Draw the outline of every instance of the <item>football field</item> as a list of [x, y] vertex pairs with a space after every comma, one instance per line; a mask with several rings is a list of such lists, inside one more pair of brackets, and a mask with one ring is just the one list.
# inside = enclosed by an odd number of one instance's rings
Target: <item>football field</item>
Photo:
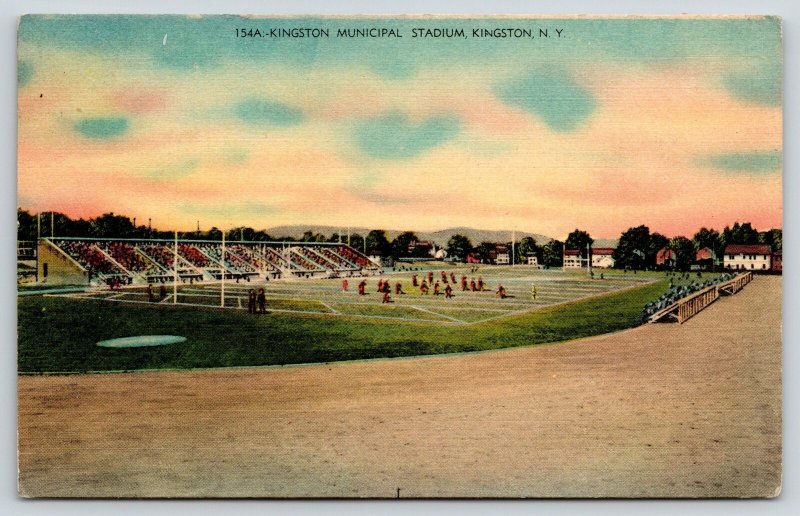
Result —
[[[642, 275], [624, 274], [618, 271], [596, 271], [594, 280], [584, 271], [545, 270], [522, 266], [516, 267], [481, 266], [475, 270], [461, 265], [425, 270], [395, 270], [379, 276], [347, 278], [347, 290], [343, 289], [342, 278], [314, 279], [234, 281], [195, 284], [179, 283], [176, 288], [172, 283], [152, 285], [152, 297], [143, 286], [114, 291], [105, 289], [63, 294], [64, 297], [153, 305], [162, 308], [168, 305], [215, 307], [247, 311], [249, 290], [264, 289], [268, 312], [337, 316], [379, 320], [400, 320], [446, 324], [475, 324], [638, 286], [655, 278]], [[439, 293], [435, 294], [432, 286], [426, 295], [413, 282], [412, 275], [417, 275], [418, 285], [428, 274], [428, 270], [433, 274], [433, 284], [439, 283]], [[391, 299], [386, 303], [377, 288], [379, 280], [389, 281]], [[366, 279], [365, 295], [359, 295], [356, 285]], [[472, 290], [472, 282], [482, 282], [482, 290]], [[507, 295], [502, 299], [496, 292], [501, 285]], [[453, 289], [451, 298], [444, 294], [448, 285]], [[466, 277], [466, 290], [462, 288], [461, 277]], [[399, 282], [402, 293], [396, 293]]]

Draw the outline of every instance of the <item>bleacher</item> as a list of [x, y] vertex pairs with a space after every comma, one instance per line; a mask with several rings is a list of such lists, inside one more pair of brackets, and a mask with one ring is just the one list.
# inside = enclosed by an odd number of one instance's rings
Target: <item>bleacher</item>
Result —
[[120, 266], [111, 259], [99, 248], [92, 242], [62, 240], [54, 243], [65, 253], [71, 258], [82, 266], [84, 270], [91, 272], [92, 275], [103, 281], [110, 277], [117, 276], [123, 277], [128, 275]]
[[124, 278], [123, 284], [172, 281], [176, 275], [182, 281], [220, 280], [223, 276], [233, 279], [260, 277], [266, 279], [277, 279], [283, 277], [297, 277], [301, 278], [364, 275], [375, 273], [380, 268], [358, 251], [343, 244], [329, 245], [317, 243], [238, 242], [227, 245], [224, 254], [221, 242], [199, 241], [181, 241], [176, 245], [174, 241], [140, 240], [81, 239], [60, 238], [46, 240], [70, 258], [83, 271], [90, 271], [96, 281], [104, 281], [112, 277]]

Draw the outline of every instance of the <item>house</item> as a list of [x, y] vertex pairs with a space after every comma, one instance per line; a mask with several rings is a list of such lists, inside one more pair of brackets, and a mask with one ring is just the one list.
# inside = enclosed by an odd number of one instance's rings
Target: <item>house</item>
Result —
[[581, 268], [584, 262], [581, 258], [579, 250], [573, 249], [568, 249], [564, 251], [564, 255], [563, 266], [566, 268]]
[[772, 269], [772, 251], [770, 246], [766, 244], [732, 244], [725, 247], [723, 259], [725, 268], [729, 269], [738, 270], [767, 271]]
[[677, 253], [667, 245], [659, 250], [656, 254], [656, 265], [661, 267], [670, 268], [674, 267], [676, 263]]
[[613, 256], [614, 248], [591, 248], [592, 258], [591, 264], [593, 268], [613, 268], [615, 262]]
[[706, 270], [711, 268], [715, 265], [716, 259], [713, 250], [708, 247], [703, 247], [696, 252], [695, 257], [695, 263], [691, 266], [692, 270]]
[[776, 273], [782, 273], [782, 251], [775, 251], [772, 256], [772, 271]]
[[466, 259], [466, 263], [474, 264], [478, 264], [482, 263], [479, 254], [476, 252], [469, 252], [467, 255]]
[[526, 257], [526, 261], [527, 265], [535, 266], [537, 267], [539, 266], [538, 259], [536, 255], [529, 255]]
[[494, 263], [498, 265], [507, 265], [511, 263], [510, 252], [508, 246], [504, 244], [495, 244], [493, 251], [490, 251], [490, 258], [493, 258]]

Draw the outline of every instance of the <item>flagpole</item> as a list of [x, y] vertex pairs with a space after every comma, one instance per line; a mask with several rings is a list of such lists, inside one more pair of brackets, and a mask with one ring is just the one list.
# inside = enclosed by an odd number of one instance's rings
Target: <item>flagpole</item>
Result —
[[179, 232], [175, 231], [174, 240], [174, 257], [173, 266], [174, 270], [173, 285], [173, 304], [177, 304], [177, 291], [178, 269], [178, 233]]
[[516, 238], [515, 234], [515, 230], [516, 229], [512, 230], [512, 238], [511, 255], [512, 259], [511, 264], [513, 267], [515, 264], [515, 242]]

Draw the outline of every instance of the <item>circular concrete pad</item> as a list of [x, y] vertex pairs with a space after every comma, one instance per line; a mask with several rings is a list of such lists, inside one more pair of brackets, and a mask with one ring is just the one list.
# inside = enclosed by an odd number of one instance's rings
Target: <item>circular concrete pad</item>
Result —
[[164, 345], [183, 342], [187, 341], [185, 337], [168, 335], [142, 335], [129, 337], [111, 339], [98, 342], [97, 346], [115, 348], [144, 347]]

